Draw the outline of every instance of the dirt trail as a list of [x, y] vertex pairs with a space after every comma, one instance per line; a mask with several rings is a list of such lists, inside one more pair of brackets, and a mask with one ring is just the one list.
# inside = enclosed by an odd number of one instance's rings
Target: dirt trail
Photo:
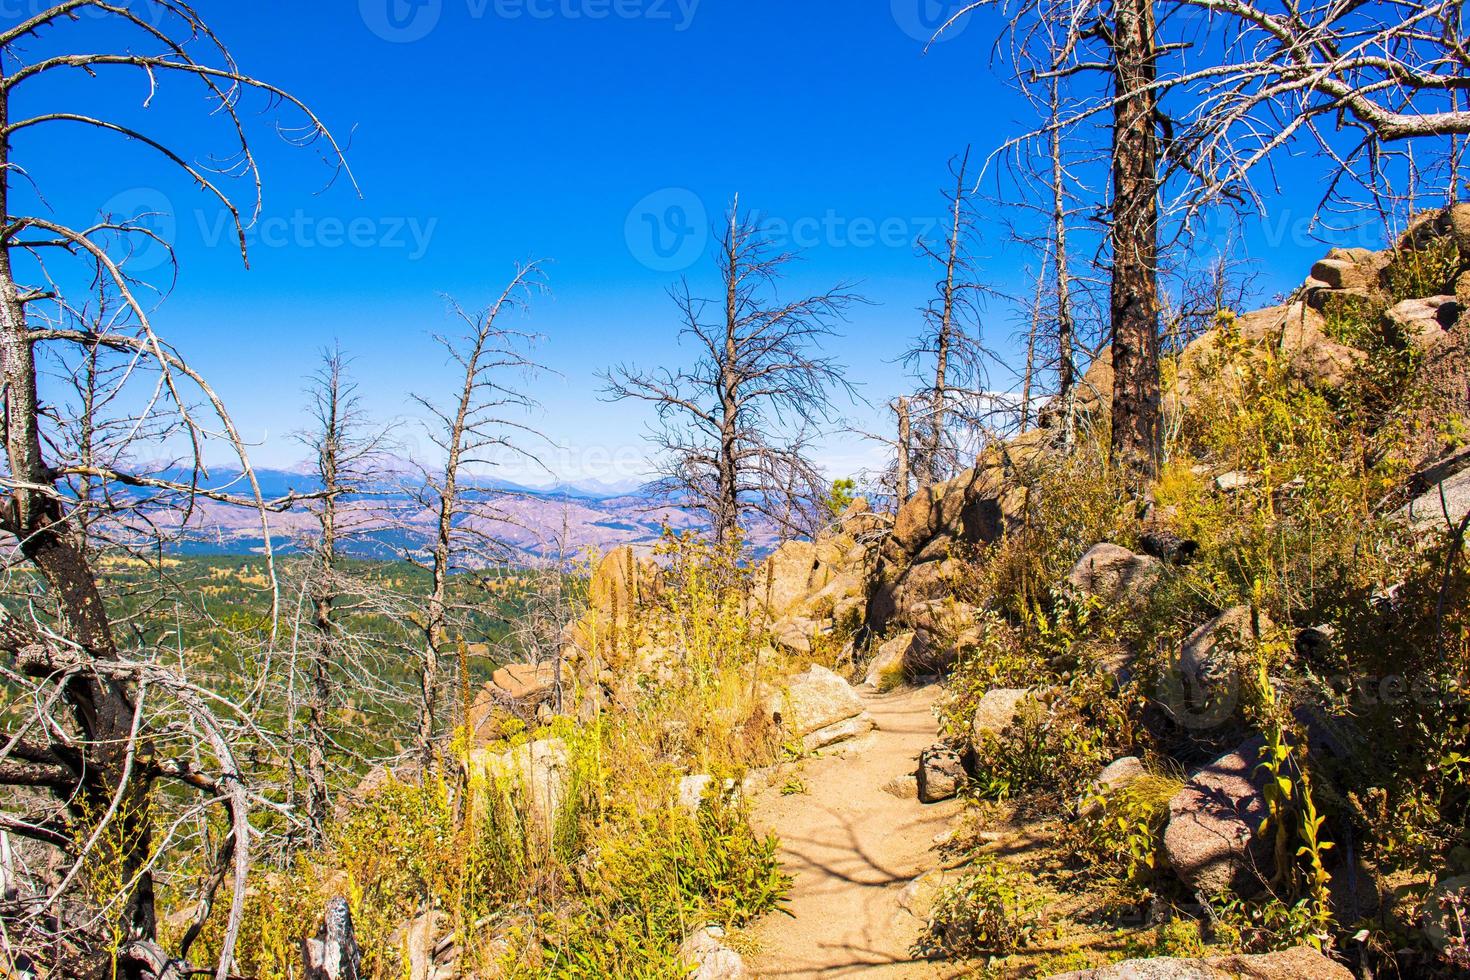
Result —
[[928, 806], [886, 793], [881, 787], [893, 778], [915, 770], [919, 753], [937, 740], [937, 724], [932, 709], [941, 691], [937, 686], [864, 696], [878, 729], [848, 746], [835, 746], [805, 763], [798, 773], [809, 792], [782, 796], [777, 785], [756, 798], [756, 825], [781, 836], [783, 865], [794, 878], [787, 914], [770, 914], [753, 930], [761, 945], [750, 964], [758, 977], [862, 976], [930, 978], [956, 975], [954, 967], [911, 961], [909, 951], [923, 924], [900, 908], [898, 895], [910, 880], [940, 864], [934, 838], [947, 831], [958, 806], [954, 801]]

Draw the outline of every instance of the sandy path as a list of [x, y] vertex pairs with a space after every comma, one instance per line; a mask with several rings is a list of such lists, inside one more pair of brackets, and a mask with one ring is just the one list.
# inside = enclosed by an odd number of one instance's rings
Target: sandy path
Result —
[[762, 949], [750, 962], [759, 977], [863, 976], [928, 978], [954, 975], [954, 967], [910, 962], [909, 951], [922, 925], [898, 906], [899, 893], [910, 880], [940, 863], [933, 839], [947, 830], [958, 805], [955, 801], [927, 806], [885, 793], [881, 787], [894, 777], [914, 771], [920, 751], [937, 740], [937, 723], [931, 710], [941, 691], [933, 686], [884, 694], [863, 694], [878, 727], [874, 733], [845, 747], [836, 746], [804, 764], [799, 773], [809, 792], [782, 797], [775, 786], [757, 798], [755, 820], [762, 830], [777, 832], [782, 841], [781, 859], [794, 880], [788, 907], [791, 914], [770, 914], [753, 929]]

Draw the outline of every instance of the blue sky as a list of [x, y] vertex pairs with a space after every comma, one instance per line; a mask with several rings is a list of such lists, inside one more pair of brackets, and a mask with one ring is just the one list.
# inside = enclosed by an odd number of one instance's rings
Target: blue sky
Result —
[[[808, 248], [789, 288], [818, 289], [852, 279], [873, 304], [855, 309], [838, 352], [864, 395], [881, 405], [902, 386], [896, 357], [910, 339], [937, 275], [913, 253], [912, 238], [936, 226], [950, 158], [972, 143], [979, 157], [1028, 124], [1025, 109], [990, 58], [1001, 24], [980, 17], [925, 53], [923, 39], [948, 5], [932, 0], [405, 0], [200, 0], [199, 8], [244, 69], [305, 99], [344, 142], [363, 196], [325, 168], [315, 152], [282, 146], [265, 116], [250, 116], [265, 181], [264, 210], [245, 271], [224, 233], [220, 209], [141, 152], [59, 129], [20, 147], [58, 210], [165, 210], [178, 246], [181, 278], [157, 318], [157, 328], [213, 380], [266, 465], [290, 465], [301, 451], [284, 436], [300, 425], [301, 387], [319, 349], [337, 340], [356, 357], [355, 371], [371, 409], [382, 418], [410, 414], [406, 392], [447, 393], [453, 373], [428, 335], [447, 326], [441, 293], [473, 306], [491, 298], [519, 260], [546, 259], [552, 291], [519, 326], [545, 336], [538, 357], [557, 372], [536, 385], [545, 408], [537, 422], [559, 448], [540, 453], [563, 477], [626, 476], [643, 455], [644, 407], [600, 402], [595, 374], [615, 362], [670, 363], [678, 322], [665, 291], [684, 267], [696, 284], [709, 281], [702, 233], [735, 192]], [[75, 79], [60, 96], [115, 105], [201, 158], [229, 144], [197, 99], [164, 95], [143, 112], [144, 86]], [[977, 249], [986, 280], [1019, 292], [1029, 258], [989, 229]], [[1317, 245], [1302, 242], [1266, 271], [1268, 292], [1299, 278]], [[872, 452], [849, 438], [829, 440], [824, 452], [833, 475], [856, 469]], [[993, 303], [986, 330], [997, 341], [1016, 328], [1010, 310]], [[872, 425], [879, 412], [857, 405], [846, 411]]]

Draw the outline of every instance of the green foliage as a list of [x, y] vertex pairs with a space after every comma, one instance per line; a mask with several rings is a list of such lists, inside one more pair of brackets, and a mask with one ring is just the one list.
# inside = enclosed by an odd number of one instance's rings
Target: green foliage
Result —
[[[1049, 801], [1074, 797], [1097, 770], [1113, 756], [1111, 732], [1098, 724], [1098, 719], [1079, 690], [1027, 698], [1020, 706], [1016, 719], [999, 735], [988, 734], [974, 749], [975, 786], [981, 798], [1008, 799], [1024, 795], [1044, 794]], [[1100, 684], [1092, 692], [1101, 696]]]
[[1234, 896], [1225, 896], [1211, 909], [1216, 942], [1251, 953], [1261, 953], [1288, 949], [1304, 945], [1321, 945], [1318, 914], [1307, 897], [1290, 904], [1273, 895], [1262, 899], [1249, 900]]
[[596, 838], [588, 861], [578, 869], [577, 893], [571, 905], [542, 914], [526, 944], [512, 957], [520, 962], [508, 975], [515, 977], [657, 977], [682, 975], [685, 964], [678, 963], [677, 950], [687, 932], [709, 924], [735, 928], [776, 907], [790, 884], [776, 859], [776, 839], [756, 837], [738, 806], [723, 801], [715, 793], [693, 816], [678, 808], [663, 809], [605, 826]]
[[1201, 932], [1201, 924], [1196, 920], [1184, 917], [1174, 917], [1140, 937], [1131, 937], [1125, 947], [1127, 958], [1177, 957], [1182, 958], [1199, 958], [1209, 954], [1209, 949]]
[[1402, 249], [1395, 252], [1385, 272], [1384, 280], [1395, 303], [1407, 299], [1449, 294], [1453, 296], [1456, 277], [1462, 266], [1460, 251], [1453, 236], [1439, 236], [1428, 241], [1418, 248]]
[[821, 502], [824, 515], [831, 519], [835, 519], [841, 516], [857, 499], [857, 482], [850, 478], [842, 478], [834, 481], [826, 499]]
[[1007, 955], [1030, 946], [1037, 938], [1043, 924], [1043, 899], [1028, 887], [1021, 873], [1002, 863], [993, 861], [944, 888], [936, 898], [926, 933], [919, 943], [918, 952], [927, 956], [971, 957], [981, 955]]
[[1178, 779], [1150, 774], [1133, 781], [1110, 793], [1093, 792], [1085, 799], [1081, 817], [1062, 831], [1061, 846], [1077, 866], [1084, 881], [1105, 881], [1125, 886], [1131, 893], [1141, 894], [1154, 885], [1166, 863], [1161, 838], [1169, 817], [1169, 802], [1183, 785]]

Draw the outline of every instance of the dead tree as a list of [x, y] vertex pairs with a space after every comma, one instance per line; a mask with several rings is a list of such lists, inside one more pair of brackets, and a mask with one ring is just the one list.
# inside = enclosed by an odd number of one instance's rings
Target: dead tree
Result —
[[921, 384], [910, 400], [910, 409], [919, 409], [911, 420], [920, 435], [913, 469], [921, 491], [963, 469], [962, 450], [967, 434], [983, 424], [976, 409], [985, 387], [984, 350], [981, 336], [980, 307], [986, 291], [978, 282], [970, 247], [975, 218], [970, 196], [968, 169], [970, 150], [950, 163], [954, 187], [945, 194], [947, 222], [943, 243], [919, 241], [919, 252], [942, 269], [934, 300], [923, 310], [924, 329], [914, 346], [903, 354], [904, 361]]
[[1111, 15], [1113, 106], [1111, 242], [1111, 308], [1113, 381], [1110, 449], [1116, 462], [1132, 473], [1147, 479], [1156, 473], [1162, 451], [1158, 262], [1159, 232], [1159, 99], [1156, 83], [1158, 75], [1153, 0], [1113, 0]]
[[[1074, 92], [1065, 115], [1006, 145], [1006, 151], [1038, 135], [1107, 121], [1112, 135], [1107, 218], [1110, 235], [1110, 329], [1114, 347], [1113, 448], [1120, 461], [1144, 477], [1152, 471], [1160, 452], [1159, 379], [1160, 255], [1168, 244], [1192, 233], [1202, 212], [1211, 208], [1258, 209], [1265, 204], [1251, 182], [1254, 170], [1280, 152], [1317, 151], [1327, 172], [1325, 201], [1355, 180], [1375, 196], [1385, 189], [1394, 160], [1411, 179], [1417, 164], [1392, 148], [1404, 140], [1455, 137], [1470, 133], [1470, 112], [1461, 96], [1469, 87], [1458, 1], [1403, 5], [1382, 0], [1346, 5], [1320, 0], [1279, 10], [1244, 0], [978, 0], [959, 9], [950, 23], [990, 3], [1003, 9], [1016, 39], [1012, 56], [1021, 79], [1032, 83], [1060, 79]], [[1201, 20], [1203, 11], [1212, 43], [1194, 44]], [[1453, 142], [1437, 152], [1456, 154]]]
[[313, 426], [297, 437], [312, 454], [320, 498], [310, 505], [318, 530], [311, 543], [311, 561], [306, 571], [305, 593], [311, 609], [310, 626], [312, 634], [305, 642], [307, 667], [305, 689], [307, 759], [305, 764], [307, 844], [319, 844], [329, 815], [328, 767], [333, 745], [328, 716], [336, 697], [333, 673], [341, 670], [344, 658], [340, 604], [359, 588], [345, 584], [338, 568], [342, 545], [360, 537], [376, 516], [362, 505], [362, 493], [378, 484], [388, 433], [372, 426], [348, 370], [348, 358], [336, 347], [323, 352], [320, 367], [309, 383], [307, 414]]
[[1076, 434], [1076, 322], [1074, 310], [1068, 232], [1067, 172], [1064, 160], [1063, 129], [1060, 124], [1062, 108], [1060, 82], [1054, 77], [1049, 86], [1048, 100], [1049, 152], [1051, 160], [1052, 246], [1056, 308], [1057, 377], [1057, 398], [1061, 408], [1064, 446], [1069, 449], [1074, 445]]
[[911, 461], [912, 431], [910, 417], [910, 403], [906, 397], [900, 397], [894, 403], [897, 425], [895, 490], [896, 509], [901, 508], [909, 498], [911, 485]]
[[[6, 699], [0, 782], [9, 788], [0, 809], [0, 830], [62, 854], [57, 875], [30, 881], [15, 902], [0, 907], [7, 943], [57, 975], [83, 976], [110, 968], [123, 977], [148, 977], [172, 970], [170, 957], [156, 945], [155, 866], [175, 848], [180, 795], [158, 792], [160, 781], [177, 782], [199, 814], [210, 808], [226, 815], [229, 832], [208, 860], [212, 870], [177, 955], [184, 960], [224, 881], [233, 881], [216, 977], [228, 976], [244, 907], [245, 877], [250, 858], [249, 808], [268, 804], [249, 790], [231, 734], [251, 720], [144, 649], [129, 649], [119, 637], [76, 515], [90, 509], [93, 529], [113, 518], [146, 535], [161, 533], [152, 512], [190, 513], [199, 500], [250, 504], [263, 513], [290, 501], [263, 502], [235, 426], [205, 379], [154, 333], [140, 283], [105, 247], [110, 238], [152, 236], [132, 215], [69, 223], [48, 208], [22, 150], [29, 134], [73, 126], [123, 138], [149, 150], [229, 212], [244, 244], [244, 221], [217, 173], [201, 170], [164, 144], [107, 117], [44, 107], [45, 82], [76, 70], [92, 75], [135, 74], [155, 86], [193, 82], [210, 103], [235, 147], [236, 172], [258, 190], [240, 99], [252, 91], [263, 92], [274, 106], [299, 114], [295, 142], [325, 141], [335, 159], [341, 158], [318, 118], [286, 92], [243, 73], [211, 30], [183, 3], [159, 0], [125, 6], [100, 0], [66, 0], [0, 31], [0, 366], [4, 379], [4, 493], [0, 529], [13, 543], [8, 564], [26, 567], [32, 591], [25, 605], [0, 610], [0, 671]], [[132, 435], [99, 454], [94, 422], [105, 413], [94, 401], [92, 422], [56, 421], [40, 366], [51, 350], [62, 361], [115, 359], [129, 364], [125, 377], [152, 392], [112, 405], [133, 415]], [[67, 300], [65, 264], [73, 256], [102, 279], [122, 309], [103, 329]], [[48, 52], [66, 43], [68, 29], [86, 14], [104, 19], [129, 46], [121, 52], [27, 55], [44, 35]], [[145, 457], [147, 436], [165, 415], [164, 427], [185, 435], [187, 479], [137, 471], [129, 461]], [[215, 430], [239, 453], [249, 489], [244, 497], [206, 487], [203, 447]], [[72, 491], [77, 480], [86, 480], [86, 504]]]
[[494, 534], [496, 525], [510, 519], [488, 502], [474, 479], [475, 470], [501, 465], [506, 455], [535, 460], [522, 442], [539, 436], [527, 420], [537, 403], [524, 389], [524, 380], [541, 369], [525, 352], [534, 338], [505, 326], [503, 320], [525, 307], [528, 297], [545, 286], [538, 262], [520, 267], [492, 306], [472, 314], [451, 302], [451, 312], [463, 329], [458, 335], [435, 337], [461, 371], [455, 397], [447, 406], [419, 394], [413, 398], [428, 415], [427, 439], [442, 456], [442, 464], [432, 469], [421, 463], [421, 481], [410, 491], [419, 507], [433, 519], [427, 552], [409, 555], [430, 576], [430, 589], [418, 621], [422, 641], [416, 750], [425, 768], [433, 763], [444, 684], [444, 654], [456, 613], [450, 594], [450, 578], [455, 572], [478, 569], [508, 560], [513, 551]]
[[807, 455], [808, 442], [819, 428], [833, 419], [833, 392], [851, 390], [837, 361], [821, 352], [821, 344], [836, 336], [835, 325], [858, 298], [845, 283], [823, 293], [785, 301], [777, 295], [777, 286], [796, 254], [776, 250], [755, 222], [741, 215], [737, 196], [721, 236], [717, 262], [723, 294], [717, 301], [696, 298], [687, 280], [670, 291], [682, 314], [681, 338], [692, 341], [698, 358], [690, 367], [646, 371], [621, 365], [604, 375], [605, 398], [642, 400], [653, 405], [658, 421], [650, 440], [663, 451], [664, 476], [656, 486], [677, 505], [706, 516], [716, 541], [723, 544], [747, 528], [750, 517], [768, 520], [784, 534], [810, 534], [821, 520], [816, 508], [828, 486]]

